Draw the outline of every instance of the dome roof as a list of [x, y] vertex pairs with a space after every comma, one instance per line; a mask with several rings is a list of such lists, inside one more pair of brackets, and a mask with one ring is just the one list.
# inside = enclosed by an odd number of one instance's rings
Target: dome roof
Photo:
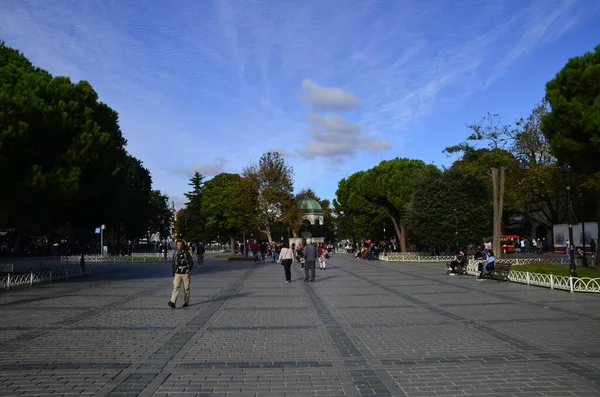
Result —
[[298, 203], [298, 209], [299, 209], [307, 213], [323, 213], [323, 211], [321, 205], [315, 200], [308, 198], [302, 198]]

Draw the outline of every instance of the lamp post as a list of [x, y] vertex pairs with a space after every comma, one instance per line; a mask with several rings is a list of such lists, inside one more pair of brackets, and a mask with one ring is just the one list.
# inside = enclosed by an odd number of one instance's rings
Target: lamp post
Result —
[[455, 223], [455, 229], [456, 249], [456, 255], [460, 254], [459, 253], [459, 242], [458, 223], [458, 218], [456, 206], [457, 197], [455, 195], [453, 198], [454, 207], [453, 207]]
[[567, 176], [566, 181], [566, 188], [568, 219], [569, 246], [567, 246], [570, 262], [570, 277], [577, 278], [576, 265], [575, 260], [574, 239], [573, 235], [572, 214], [571, 182], [571, 167], [565, 164], [561, 167], [561, 171]]
[[103, 239], [103, 234], [106, 227], [103, 223], [100, 228], [100, 248], [101, 256], [104, 256], [104, 251], [103, 246], [104, 248]]

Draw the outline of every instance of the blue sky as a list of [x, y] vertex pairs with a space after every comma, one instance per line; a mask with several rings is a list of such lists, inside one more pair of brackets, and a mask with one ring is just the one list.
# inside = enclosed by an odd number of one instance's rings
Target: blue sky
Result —
[[441, 153], [444, 147], [461, 142], [469, 133], [465, 125], [479, 120], [488, 112], [499, 113], [506, 124], [526, 115], [543, 96], [545, 85], [570, 57], [581, 55], [600, 43], [600, 3], [596, 0], [269, 0], [138, 1], [128, 0], [84, 1], [4, 0], [0, 2], [0, 37], [10, 46], [20, 49], [33, 63], [53, 73], [91, 82], [102, 100], [119, 112], [121, 128], [128, 141], [128, 150], [150, 168], [155, 185], [181, 205], [189, 176], [196, 169], [209, 177], [220, 172], [239, 172], [269, 150], [279, 150], [295, 170], [295, 189], [312, 188], [323, 198], [334, 198], [339, 179], [397, 156], [416, 158], [438, 165], [448, 165], [454, 160]]

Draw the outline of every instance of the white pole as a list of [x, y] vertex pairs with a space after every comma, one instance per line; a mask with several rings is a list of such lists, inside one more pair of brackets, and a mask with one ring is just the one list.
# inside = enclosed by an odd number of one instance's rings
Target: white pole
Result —
[[103, 232], [106, 226], [104, 224], [100, 226], [101, 234], [101, 244], [100, 248], [101, 252], [101, 257], [105, 256], [104, 255], [103, 244]]

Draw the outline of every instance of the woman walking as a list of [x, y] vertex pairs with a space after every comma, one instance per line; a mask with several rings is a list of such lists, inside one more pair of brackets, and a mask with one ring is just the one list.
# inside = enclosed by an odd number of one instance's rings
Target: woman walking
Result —
[[291, 282], [291, 267], [295, 260], [295, 254], [293, 250], [289, 248], [289, 242], [284, 242], [279, 256], [278, 263], [282, 264], [284, 268], [285, 279], [286, 279], [285, 283]]
[[326, 269], [326, 261], [329, 257], [327, 248], [325, 247], [323, 243], [320, 243], [319, 246], [318, 253], [320, 269]]

